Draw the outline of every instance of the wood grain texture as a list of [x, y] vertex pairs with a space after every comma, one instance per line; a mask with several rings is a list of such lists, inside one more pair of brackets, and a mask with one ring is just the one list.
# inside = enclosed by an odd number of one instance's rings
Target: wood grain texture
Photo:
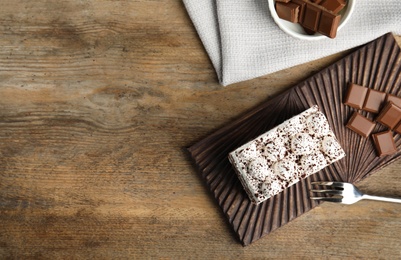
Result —
[[[0, 259], [94, 259], [204, 258], [379, 258], [385, 256], [396, 258], [400, 255], [400, 207], [387, 203], [363, 202], [349, 207], [324, 204], [246, 248], [240, 245], [195, 170], [185, 148], [218, 129], [265, 100], [282, 92], [344, 56], [346, 52], [225, 88], [218, 85], [214, 70], [188, 17], [181, 1], [111, 1], [43, 1], [4, 0], [0, 9], [0, 147]], [[401, 196], [397, 161], [360, 184], [363, 190], [386, 195]]]

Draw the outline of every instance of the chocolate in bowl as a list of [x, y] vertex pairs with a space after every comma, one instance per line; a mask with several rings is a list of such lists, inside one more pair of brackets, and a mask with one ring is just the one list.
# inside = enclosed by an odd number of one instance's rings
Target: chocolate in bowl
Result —
[[[272, 17], [276, 24], [286, 33], [296, 38], [303, 40], [319, 40], [328, 38], [328, 37], [319, 33], [310, 34], [310, 33], [306, 32], [304, 28], [299, 24], [290, 22], [280, 18], [277, 14], [275, 7], [275, 0], [268, 0], [269, 8]], [[347, 0], [345, 7], [338, 13], [342, 15], [340, 21], [337, 31], [339, 31], [346, 25], [350, 18], [355, 8], [356, 0]]]

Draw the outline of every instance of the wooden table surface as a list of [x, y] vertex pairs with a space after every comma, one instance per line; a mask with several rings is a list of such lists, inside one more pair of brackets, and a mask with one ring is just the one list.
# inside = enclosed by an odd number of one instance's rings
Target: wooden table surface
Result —
[[[220, 210], [198, 175], [185, 149], [261, 102], [290, 87], [344, 56], [346, 52], [248, 81], [225, 87], [219, 85], [213, 68], [181, 1], [177, 0], [129, 1], [102, 0], [44, 1], [3, 0], [0, 11], [0, 259], [139, 259], [160, 258], [164, 259], [191, 258], [205, 259], [274, 258], [401, 258], [401, 205], [364, 201], [351, 206], [325, 203], [248, 247], [244, 247], [239, 243]], [[363, 181], [359, 187], [368, 192], [401, 197], [400, 160]]]

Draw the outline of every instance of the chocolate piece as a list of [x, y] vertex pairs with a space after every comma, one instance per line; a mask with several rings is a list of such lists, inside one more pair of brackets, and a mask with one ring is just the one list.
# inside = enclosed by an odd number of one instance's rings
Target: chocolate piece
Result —
[[386, 93], [371, 89], [369, 89], [366, 96], [364, 104], [362, 109], [366, 111], [374, 113], [378, 113], [380, 110], [380, 109], [386, 98]]
[[275, 2], [279, 2], [286, 3], [290, 2], [292, 0], [275, 0]]
[[286, 20], [290, 22], [296, 23], [298, 22], [299, 12], [299, 5], [295, 4], [291, 2], [288, 3], [276, 2], [276, 11], [278, 16], [282, 19]]
[[[290, 22], [299, 23], [307, 34], [312, 35], [317, 32], [321, 34], [335, 39], [340, 22], [341, 17], [338, 13], [345, 5], [345, 0], [293, 0], [289, 2], [282, 0], [278, 1], [276, 0], [275, 3], [276, 7], [276, 11], [279, 17]], [[297, 8], [293, 5], [298, 5], [298, 8]]]
[[358, 109], [362, 109], [364, 102], [368, 89], [368, 88], [352, 83], [349, 84], [349, 85], [347, 94], [345, 98], [344, 104]]
[[307, 28], [303, 27], [302, 28], [304, 29], [305, 33], [307, 33], [309, 35], [314, 35], [316, 32]]
[[309, 109], [293, 117], [281, 124], [238, 148], [229, 154], [229, 159], [235, 170], [250, 200], [256, 204], [260, 203], [271, 197], [276, 195], [294, 184], [329, 165], [345, 156], [344, 152], [334, 135], [324, 114], [320, 112], [317, 106], [314, 106]]
[[372, 131], [375, 126], [375, 123], [370, 120], [359, 113], [358, 112], [354, 112], [354, 113], [348, 122], [346, 126], [347, 127], [363, 137], [367, 138]]
[[377, 133], [372, 135], [373, 139], [377, 152], [380, 157], [385, 155], [389, 155], [393, 154], [397, 152], [397, 149], [394, 141], [392, 132], [389, 129], [388, 131]]
[[322, 12], [320, 19], [320, 22], [318, 28], [318, 32], [322, 34], [331, 38], [335, 38], [340, 21], [341, 17], [340, 15], [336, 15], [332, 13], [328, 12]]
[[396, 106], [401, 107], [401, 98], [391, 94], [388, 94], [386, 98], [386, 103], [391, 101], [392, 102], [396, 105]]
[[401, 108], [400, 108], [393, 103], [392, 102], [388, 102], [388, 103], [383, 109], [380, 113], [376, 120], [383, 125], [384, 125], [392, 129], [400, 122], [401, 118]]
[[398, 133], [399, 134], [401, 134], [401, 120], [394, 129], [394, 131]]
[[320, 7], [316, 5], [311, 3], [307, 3], [305, 9], [304, 17], [303, 17], [301, 25], [306, 28], [315, 31], [317, 31], [320, 19], [321, 13], [322, 11]]
[[[292, 0], [291, 2], [296, 4], [299, 5], [299, 12], [298, 19], [298, 23], [302, 24], [305, 12], [306, 2], [306, 0]], [[314, 31], [313, 34], [315, 33]]]
[[333, 12], [334, 14], [338, 14], [345, 6], [345, 1], [343, 0], [324, 0], [324, 1], [320, 3], [320, 5], [329, 11]]

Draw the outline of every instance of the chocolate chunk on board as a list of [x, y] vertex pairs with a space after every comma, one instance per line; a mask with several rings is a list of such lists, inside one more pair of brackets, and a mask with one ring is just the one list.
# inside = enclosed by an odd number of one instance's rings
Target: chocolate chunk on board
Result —
[[344, 102], [344, 104], [357, 109], [362, 109], [364, 102], [368, 89], [368, 88], [352, 83], [350, 83], [348, 89]]
[[346, 126], [347, 127], [355, 132], [360, 135], [366, 138], [369, 136], [376, 124], [364, 116], [357, 112], [354, 112], [354, 113], [348, 122]]
[[388, 102], [388, 103], [383, 109], [380, 113], [376, 120], [383, 125], [389, 127], [387, 128], [393, 129], [400, 122], [401, 118], [401, 108], [397, 106], [393, 103], [392, 102]]
[[378, 113], [384, 102], [386, 98], [386, 93], [379, 91], [371, 89], [369, 89], [366, 96], [363, 107], [362, 109], [366, 111], [374, 113]]
[[388, 94], [386, 98], [386, 99], [385, 103], [390, 102], [390, 101], [394, 103], [396, 106], [401, 107], [401, 98], [397, 96], [390, 94]]
[[401, 134], [401, 121], [394, 129], [394, 131], [398, 133], [399, 134]]
[[396, 153], [397, 151], [394, 140], [392, 130], [382, 132], [378, 133], [372, 135], [373, 139], [376, 149], [377, 152], [380, 157], [382, 156], [389, 155]]

